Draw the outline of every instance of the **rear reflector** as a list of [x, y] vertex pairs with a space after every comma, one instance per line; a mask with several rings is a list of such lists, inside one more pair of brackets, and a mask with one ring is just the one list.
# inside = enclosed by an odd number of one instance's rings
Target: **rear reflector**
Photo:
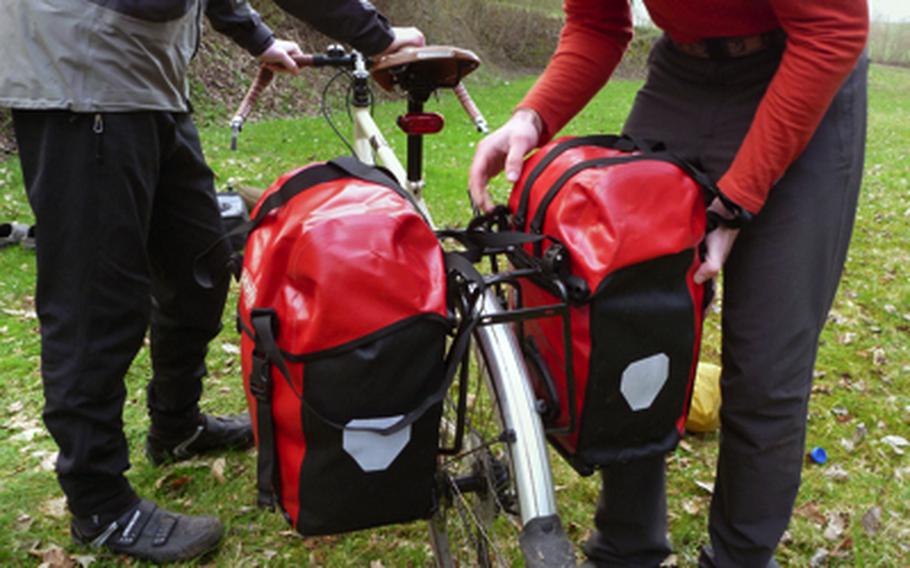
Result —
[[397, 124], [407, 135], [420, 135], [437, 133], [443, 129], [445, 123], [443, 116], [437, 113], [409, 113], [398, 117]]

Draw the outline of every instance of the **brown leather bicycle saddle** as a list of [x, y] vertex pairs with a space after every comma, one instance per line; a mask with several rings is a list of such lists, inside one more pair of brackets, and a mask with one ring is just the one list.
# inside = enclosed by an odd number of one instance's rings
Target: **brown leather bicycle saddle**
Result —
[[383, 57], [376, 61], [370, 71], [373, 78], [381, 87], [388, 91], [394, 91], [397, 86], [408, 92], [416, 89], [431, 92], [439, 88], [453, 88], [466, 76], [479, 66], [481, 60], [471, 51], [450, 46], [436, 45], [417, 48], [405, 48], [395, 53]]

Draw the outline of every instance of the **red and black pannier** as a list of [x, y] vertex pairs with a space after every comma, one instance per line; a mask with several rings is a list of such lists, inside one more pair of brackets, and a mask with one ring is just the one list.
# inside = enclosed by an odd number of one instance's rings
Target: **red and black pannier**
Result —
[[294, 527], [304, 535], [328, 534], [429, 517], [435, 508], [435, 469], [442, 398], [453, 373], [446, 357], [447, 336], [453, 327], [446, 300], [447, 286], [443, 252], [436, 237], [412, 198], [386, 173], [347, 157], [289, 172], [269, 188], [254, 211], [241, 279], [239, 309], [243, 372], [259, 450], [258, 475], [260, 505], [278, 503]]
[[[612, 136], [556, 139], [529, 158], [509, 202], [516, 230], [547, 236], [547, 240], [524, 246], [529, 254], [541, 258], [566, 259], [563, 295], [570, 299], [571, 367], [567, 367], [562, 319], [554, 317], [523, 322], [521, 334], [538, 395], [550, 404], [547, 419], [551, 441], [576, 469], [587, 475], [596, 467], [667, 452], [675, 447], [683, 433], [700, 345], [703, 314], [709, 292], [693, 281], [706, 228], [706, 181], [698, 172], [669, 154], [639, 147], [629, 139]], [[559, 292], [540, 279], [524, 280], [515, 299], [527, 308], [559, 304]], [[574, 390], [574, 409], [568, 399]]]

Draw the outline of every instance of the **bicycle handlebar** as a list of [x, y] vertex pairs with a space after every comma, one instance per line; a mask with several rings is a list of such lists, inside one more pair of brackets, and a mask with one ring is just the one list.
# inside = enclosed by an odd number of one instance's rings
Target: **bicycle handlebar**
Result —
[[457, 86], [452, 89], [465, 111], [471, 119], [478, 131], [485, 135], [489, 133], [489, 129], [488, 124], [468, 92], [464, 84], [460, 82]]
[[[276, 72], [267, 65], [262, 65], [259, 69], [255, 78], [234, 114], [230, 122], [231, 132], [230, 150], [236, 150], [238, 137], [247, 119], [259, 98], [264, 91], [272, 82]], [[295, 55], [293, 58], [298, 67], [342, 67], [353, 68], [359, 56], [356, 52], [346, 52], [338, 48], [330, 48], [324, 53]], [[467, 90], [463, 83], [459, 82], [453, 89], [457, 98], [479, 132], [485, 134], [489, 133], [488, 124]], [[366, 60], [368, 66], [373, 62]]]

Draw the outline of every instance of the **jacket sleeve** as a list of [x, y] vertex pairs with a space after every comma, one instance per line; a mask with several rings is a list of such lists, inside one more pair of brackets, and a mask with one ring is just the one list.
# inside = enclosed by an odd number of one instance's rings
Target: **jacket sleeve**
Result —
[[727, 196], [754, 213], [762, 208], [772, 187], [807, 145], [843, 82], [853, 69], [865, 46], [868, 33], [868, 8], [865, 0], [772, 0], [771, 4], [787, 36], [787, 44], [779, 67], [760, 104], [745, 138], [730, 167], [717, 184]]
[[564, 7], [566, 19], [556, 51], [544, 72], [517, 108], [529, 108], [535, 110], [541, 118], [545, 128], [538, 143], [544, 144], [578, 113], [605, 84], [618, 64], [632, 37], [632, 20], [629, 0], [565, 0]]
[[205, 13], [215, 30], [228, 36], [236, 43], [245, 49], [254, 56], [258, 56], [269, 47], [273, 41], [273, 33], [262, 21], [259, 15], [249, 4], [246, 0], [207, 0]]
[[373, 55], [383, 51], [393, 42], [393, 36], [389, 22], [368, 0], [276, 0], [277, 4], [292, 15], [305, 21], [321, 32], [337, 40], [348, 44], [367, 55]]

